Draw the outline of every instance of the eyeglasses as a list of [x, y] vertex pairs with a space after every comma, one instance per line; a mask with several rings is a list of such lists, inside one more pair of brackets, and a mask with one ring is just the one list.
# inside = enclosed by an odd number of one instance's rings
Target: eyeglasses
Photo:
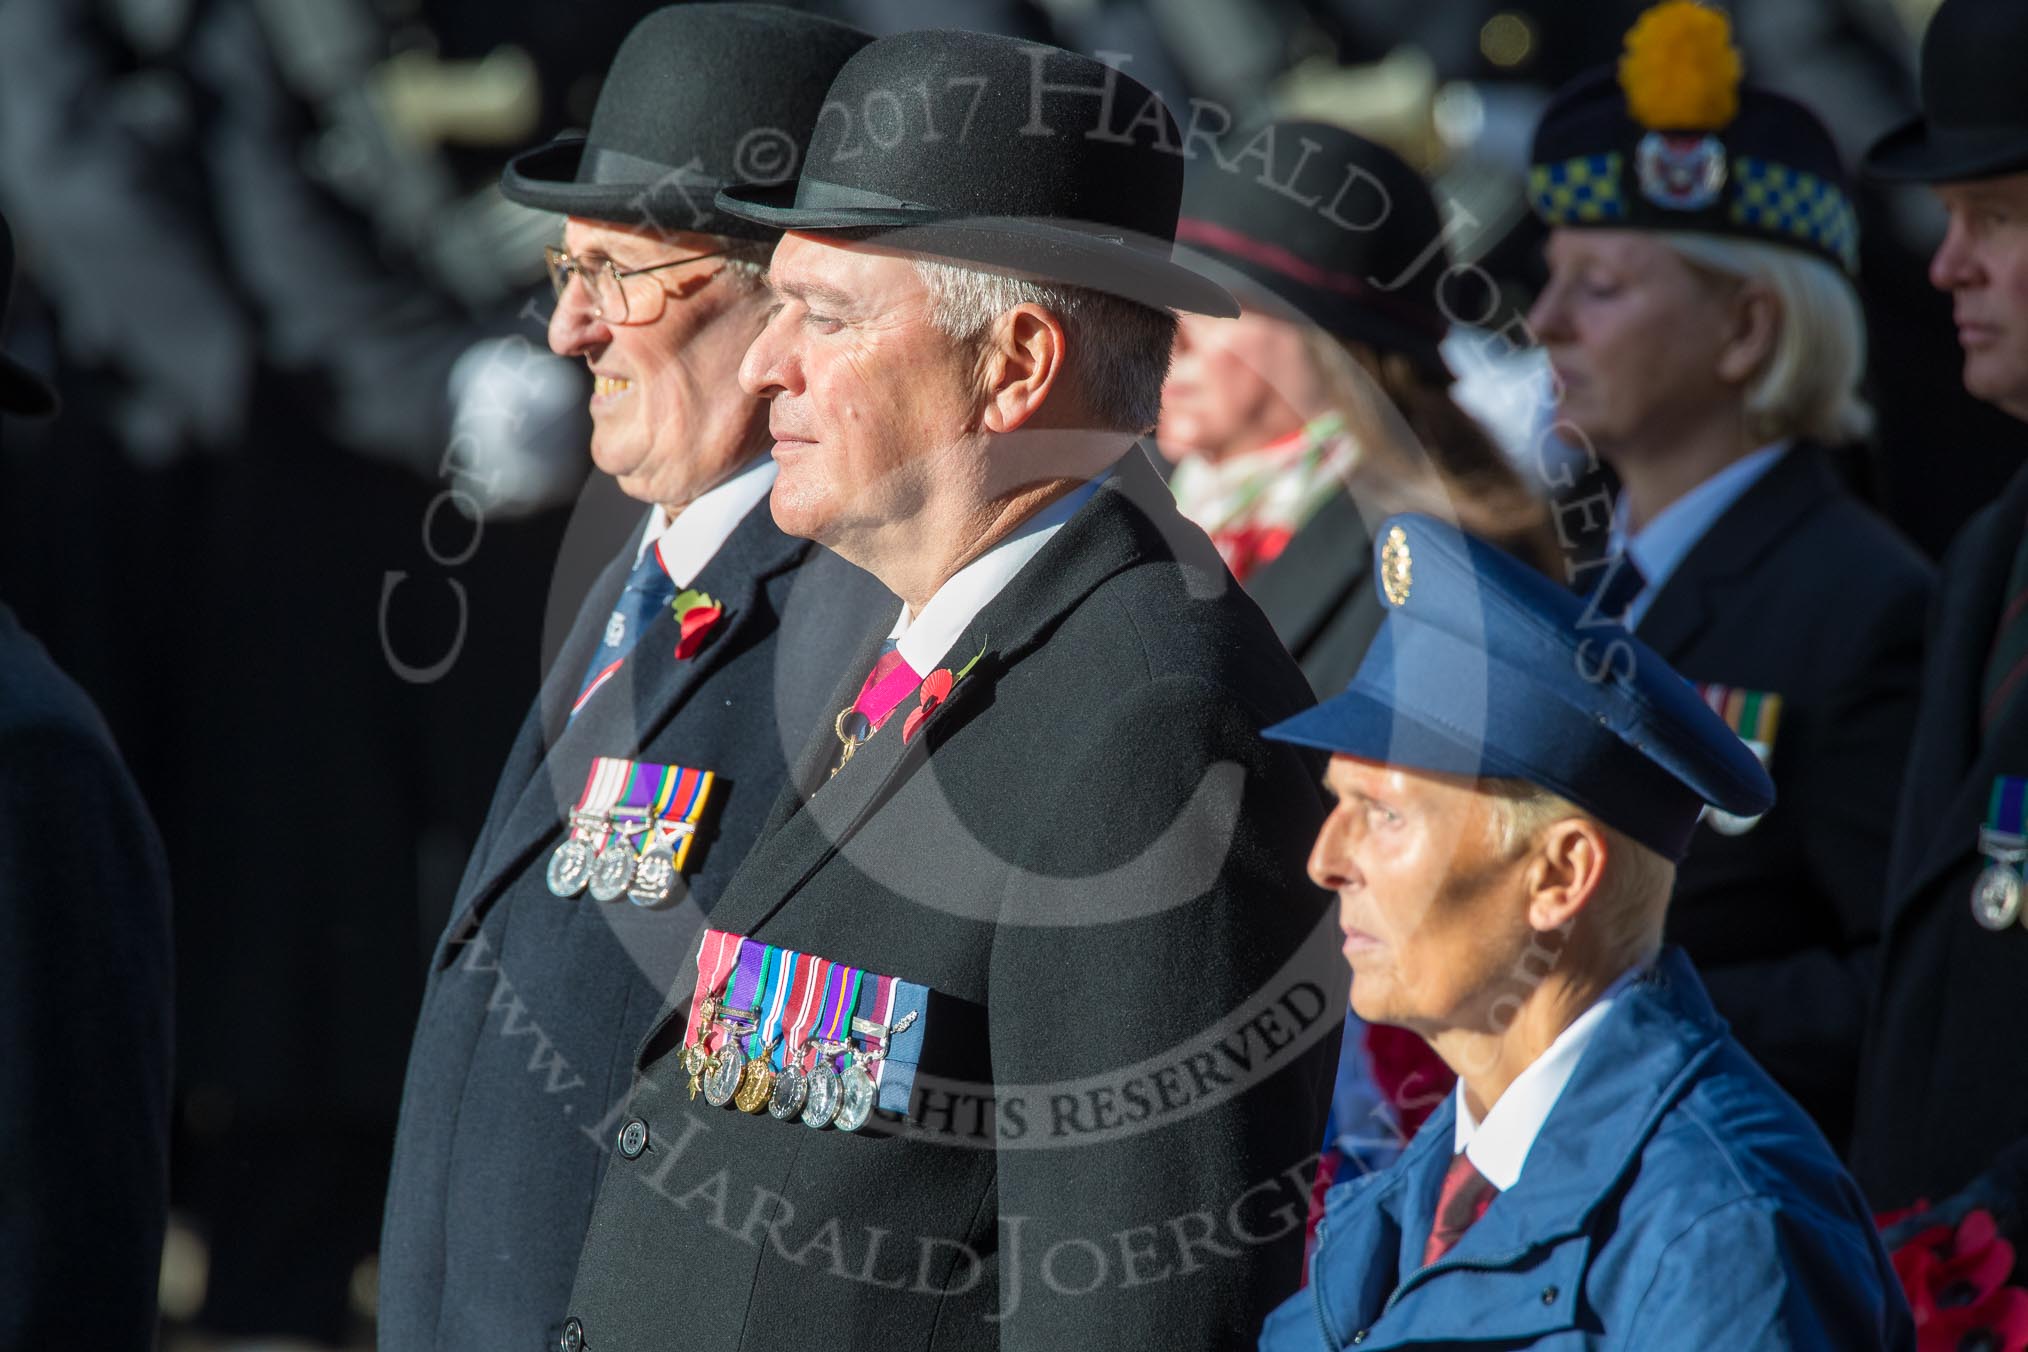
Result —
[[543, 247], [549, 278], [558, 301], [562, 301], [574, 276], [583, 280], [592, 301], [595, 315], [611, 324], [648, 323], [661, 313], [653, 298], [667, 294], [652, 282], [636, 280], [661, 270], [722, 256], [733, 251], [729, 248], [640, 268], [622, 270], [612, 259], [598, 256], [580, 258], [555, 245]]

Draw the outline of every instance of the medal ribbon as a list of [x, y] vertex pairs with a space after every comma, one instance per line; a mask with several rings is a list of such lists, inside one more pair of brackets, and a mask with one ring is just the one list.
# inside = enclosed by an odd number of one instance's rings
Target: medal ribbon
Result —
[[751, 1007], [755, 1012], [754, 1027], [747, 1037], [746, 1050], [750, 1058], [758, 1054], [757, 1042], [761, 1026], [766, 1020], [766, 1004], [772, 993], [772, 984], [779, 965], [780, 951], [771, 946], [755, 944], [761, 950], [761, 962], [755, 1002]]
[[[830, 1042], [846, 1041], [851, 1014], [857, 1003], [862, 973], [857, 969], [834, 963], [826, 989], [825, 1002], [813, 1035], [815, 1039]], [[838, 1056], [818, 1053], [818, 1059], [828, 1059], [835, 1070]]]
[[1996, 776], [1989, 799], [1986, 828], [1994, 836], [2010, 837], [2019, 842], [2028, 837], [2028, 778], [2016, 776]]
[[742, 1014], [750, 1014], [756, 1006], [764, 967], [764, 959], [770, 950], [765, 945], [755, 941], [747, 941], [741, 945], [736, 966], [724, 1004], [727, 1009]]
[[1696, 687], [1701, 699], [1730, 726], [1743, 741], [1758, 742], [1771, 749], [1774, 743], [1783, 700], [1779, 694], [1714, 683], [1700, 683]]
[[886, 1053], [880, 1064], [879, 1093], [877, 1103], [880, 1108], [906, 1115], [909, 1110], [914, 1077], [922, 1055], [927, 1021], [929, 988], [917, 983], [895, 980], [883, 1022], [890, 1027], [913, 1012], [915, 1016], [906, 1028], [888, 1037]]
[[816, 955], [803, 955], [798, 965], [785, 1008], [782, 1039], [774, 1058], [776, 1069], [784, 1069], [801, 1059], [800, 1053], [819, 1014], [826, 981], [832, 964]]
[[[623, 758], [598, 757], [593, 760], [584, 789], [576, 808], [577, 812], [597, 817], [604, 823], [592, 832], [590, 843], [594, 850], [601, 849], [611, 836], [610, 811], [618, 802], [627, 785], [631, 763]], [[572, 822], [573, 834], [579, 828]]]
[[774, 950], [773, 972], [764, 997], [765, 1013], [756, 1030], [754, 1055], [770, 1057], [783, 1023], [801, 954], [792, 951]]
[[641, 820], [654, 824], [641, 834], [635, 854], [646, 855], [659, 839], [669, 842], [674, 867], [679, 873], [683, 870], [716, 777], [714, 773], [679, 766], [629, 762], [607, 757], [625, 771], [624, 792], [610, 805], [638, 810]]
[[743, 937], [726, 932], [706, 929], [701, 939], [698, 957], [698, 977], [688, 1016], [684, 1046], [689, 1047], [704, 1038], [706, 1051], [716, 1051], [707, 1041], [713, 1034], [711, 1029], [699, 1027], [705, 998], [721, 992], [746, 942]]

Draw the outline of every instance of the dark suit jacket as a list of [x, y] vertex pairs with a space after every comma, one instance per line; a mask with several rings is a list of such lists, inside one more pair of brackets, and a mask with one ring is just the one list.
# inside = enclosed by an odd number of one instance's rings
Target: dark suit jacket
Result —
[[1771, 769], [1778, 796], [1773, 810], [1744, 835], [1728, 836], [1701, 825], [1679, 873], [1667, 932], [1696, 962], [1717, 1007], [1746, 1047], [1838, 1143], [1848, 1131], [1900, 769], [1913, 727], [1929, 567], [1891, 527], [1845, 491], [1822, 449], [1798, 444], [1715, 523], [1667, 580], [1635, 630], [1686, 678], [1782, 694]]
[[2007, 596], [2008, 576], [2028, 518], [2028, 470], [2022, 471], [1997, 502], [1970, 521], [1948, 552], [1931, 617], [1921, 705], [1912, 752], [1900, 781], [1900, 816], [1894, 838], [1879, 977], [1869, 1024], [1852, 1156], [1854, 1172], [1875, 1206], [1902, 1207], [1922, 1195], [1939, 1202], [1989, 1166], [2001, 1149], [2028, 1135], [2028, 1080], [2018, 1032], [2028, 985], [2028, 929], [1984, 930], [1969, 913], [1972, 883], [1984, 864], [1977, 842], [1995, 776], [2028, 774], [2028, 706], [2016, 698], [2003, 719], [1982, 735], [1979, 725], [1984, 667]]
[[77, 1346], [115, 1350], [153, 1347], [161, 1248], [166, 1217], [171, 1025], [169, 906], [165, 864], [155, 828], [97, 710], [0, 605], [0, 1019], [8, 1044], [0, 1060], [0, 1347]]
[[1341, 490], [1328, 500], [1291, 539], [1282, 554], [1252, 575], [1248, 589], [1301, 669], [1320, 700], [1341, 693], [1357, 669], [1385, 613], [1371, 581], [1373, 541], [1351, 493]]
[[[763, 500], [740, 524], [694, 582], [726, 608], [720, 627], [689, 661], [672, 658], [679, 629], [666, 608], [644, 633], [621, 672], [570, 721], [566, 712], [633, 560], [633, 537], [592, 591], [516, 741], [434, 960], [410, 1058], [383, 1228], [379, 1328], [383, 1348], [498, 1348], [554, 1346], [610, 1134], [595, 1126], [628, 1091], [635, 1046], [695, 953], [703, 919], [751, 845], [785, 778], [784, 728], [807, 729], [842, 654], [857, 646], [860, 627], [890, 622], [892, 599], [867, 574], [778, 531]], [[550, 894], [544, 872], [596, 755], [622, 756], [716, 771], [714, 799], [689, 862], [689, 894], [653, 909]]]
[[[1135, 452], [970, 626], [947, 660], [983, 657], [909, 742], [898, 715], [826, 784], [833, 735], [815, 737], [770, 827], [713, 915], [714, 925], [932, 987], [923, 1059], [909, 1113], [849, 1135], [710, 1107], [689, 1097], [675, 1057], [683, 1022], [674, 1016], [646, 1042], [631, 1115], [648, 1126], [647, 1152], [608, 1171], [571, 1300], [587, 1348], [938, 1348], [1228, 1348], [1249, 1343], [1267, 1311], [1298, 1284], [1307, 1183], [1302, 1166], [1321, 1138], [1345, 980], [1326, 897], [1303, 879], [1304, 860], [1322, 816], [1317, 761], [1258, 732], [1311, 702], [1308, 690], [1260, 614]], [[876, 653], [871, 644], [839, 672], [838, 702], [848, 700]]]

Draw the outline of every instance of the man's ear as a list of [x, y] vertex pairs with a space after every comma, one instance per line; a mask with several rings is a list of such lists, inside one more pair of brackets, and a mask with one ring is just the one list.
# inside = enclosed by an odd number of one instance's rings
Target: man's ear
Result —
[[1067, 348], [1063, 326], [1057, 316], [1040, 306], [1025, 302], [1001, 315], [989, 336], [981, 364], [984, 401], [982, 423], [987, 431], [1007, 434], [1033, 419], [1062, 377]]
[[1780, 303], [1774, 293], [1764, 284], [1750, 281], [1741, 284], [1733, 298], [1730, 335], [1718, 354], [1717, 373], [1720, 379], [1732, 384], [1745, 385], [1771, 360], [1778, 337], [1781, 321]]
[[1596, 822], [1578, 816], [1555, 821], [1541, 832], [1529, 871], [1528, 924], [1540, 934], [1567, 928], [1599, 894], [1610, 848], [1605, 832]]

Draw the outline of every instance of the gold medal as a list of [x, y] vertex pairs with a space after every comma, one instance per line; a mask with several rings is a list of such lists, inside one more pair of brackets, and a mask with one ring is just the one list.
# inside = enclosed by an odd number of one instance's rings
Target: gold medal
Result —
[[757, 1057], [745, 1063], [733, 1101], [735, 1106], [742, 1111], [752, 1114], [765, 1112], [772, 1097], [775, 1074], [764, 1057]]

